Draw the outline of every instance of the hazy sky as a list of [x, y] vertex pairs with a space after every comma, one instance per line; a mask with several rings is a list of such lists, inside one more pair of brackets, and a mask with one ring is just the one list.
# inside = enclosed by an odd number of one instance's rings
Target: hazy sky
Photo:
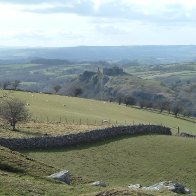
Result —
[[192, 44], [196, 44], [196, 0], [0, 0], [0, 46], [67, 46], [90, 45], [153, 45], [162, 44], [167, 45]]

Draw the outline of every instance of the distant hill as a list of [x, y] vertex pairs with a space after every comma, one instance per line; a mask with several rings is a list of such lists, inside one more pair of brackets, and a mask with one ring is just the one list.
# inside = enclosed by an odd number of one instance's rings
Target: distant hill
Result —
[[51, 48], [0, 48], [0, 60], [20, 59], [24, 61], [24, 59], [29, 59], [31, 60], [37, 58], [65, 59], [77, 61], [83, 61], [108, 60], [117, 61], [122, 60], [127, 62], [132, 61], [137, 61], [140, 63], [156, 64], [159, 63], [167, 63], [187, 61], [196, 61], [196, 46], [192, 45], [166, 46], [152, 46], [147, 46], [87, 46], [73, 47]]
[[112, 68], [103, 68], [103, 71], [98, 69], [97, 72], [90, 71], [86, 71], [67, 82], [66, 83], [62, 91], [66, 95], [77, 96], [86, 98], [90, 98], [114, 101], [119, 101], [119, 97], [122, 101], [130, 96], [134, 99], [133, 104], [137, 104], [135, 103], [142, 100], [151, 101], [157, 99], [170, 98], [172, 97], [172, 91], [166, 87], [161, 85], [159, 81], [151, 80], [145, 80], [136, 76], [134, 76], [124, 72], [122, 68], [114, 67]]

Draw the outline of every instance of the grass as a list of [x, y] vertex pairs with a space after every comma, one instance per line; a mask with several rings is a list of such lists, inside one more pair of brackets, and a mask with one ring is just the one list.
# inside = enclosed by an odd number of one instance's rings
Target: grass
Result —
[[17, 129], [18, 127], [17, 131], [13, 131], [7, 127], [1, 129], [0, 134], [1, 137], [8, 138], [12, 137], [13, 138], [32, 137], [37, 137], [45, 135], [52, 136], [61, 135], [70, 134], [87, 131], [88, 130], [92, 130], [96, 129], [107, 126], [105, 125], [100, 125], [102, 126], [94, 125], [84, 125], [68, 124], [61, 122], [62, 123], [56, 122], [27, 122], [29, 123], [22, 124], [18, 124]]
[[89, 185], [83, 185], [81, 184], [73, 186], [71, 184], [70, 186], [63, 183], [59, 183], [49, 179], [30, 176], [7, 172], [0, 170], [0, 195], [20, 196], [22, 195], [27, 196], [32, 195], [36, 196], [45, 195], [51, 195], [49, 196], [57, 195], [62, 196], [66, 195], [73, 196], [78, 196], [82, 194], [85, 194], [93, 192], [99, 192], [105, 190], [102, 188], [96, 187], [92, 187]]
[[82, 176], [91, 180], [102, 180], [108, 183], [112, 187], [120, 186], [126, 188], [128, 184], [134, 184], [139, 183], [143, 185], [151, 185], [165, 180], [169, 180], [181, 183], [185, 185], [195, 193], [196, 193], [195, 179], [196, 179], [196, 143], [194, 139], [190, 139], [173, 136], [142, 136], [138, 137], [124, 138], [114, 140], [110, 140], [89, 145], [85, 145], [69, 149], [53, 150], [30, 152], [26, 152], [26, 154], [31, 156], [40, 161], [51, 164], [60, 168], [69, 170], [73, 173], [79, 176]]
[[[195, 195], [196, 190], [194, 178], [196, 180], [196, 151], [195, 153], [196, 144], [194, 139], [190, 139], [172, 136], [142, 136], [130, 138], [124, 137], [118, 139], [105, 141], [93, 144], [58, 150], [38, 151], [19, 153], [0, 147], [0, 195], [87, 195], [95, 195], [102, 191], [104, 194], [131, 195], [174, 195], [166, 192], [151, 193], [145, 192], [136, 192], [128, 190], [126, 185], [139, 183], [143, 185], [151, 185], [164, 180], [170, 180], [185, 184], [188, 188], [192, 189]], [[93, 129], [102, 126], [101, 120], [108, 119], [112, 123], [123, 124], [128, 123], [161, 124], [171, 127], [174, 131], [179, 125], [181, 131], [185, 131], [195, 133], [195, 123], [174, 117], [165, 113], [161, 114], [132, 107], [99, 101], [52, 95], [33, 93], [6, 91], [10, 95], [16, 96], [26, 101], [35, 121], [22, 125], [18, 124], [19, 132], [12, 132], [2, 128], [0, 135], [4, 137], [9, 137], [38, 136], [46, 133], [50, 135], [67, 134], [88, 129]], [[46, 179], [45, 176], [64, 169], [69, 169], [73, 177], [75, 184], [69, 186]], [[102, 180], [109, 183], [109, 187], [105, 188], [93, 187], [85, 183], [97, 180]]]
[[[25, 195], [67, 195], [71, 196], [86, 195], [95, 195], [100, 192], [105, 191], [114, 191], [114, 189], [110, 190], [106, 190], [109, 188], [92, 187], [88, 182], [90, 181], [82, 181], [84, 180], [73, 175], [71, 175], [73, 182], [70, 186], [44, 177], [58, 171], [57, 167], [50, 166], [44, 163], [31, 158], [31, 157], [22, 154], [8, 149], [0, 146], [0, 195], [14, 195], [18, 196]], [[138, 195], [142, 196], [149, 195], [147, 192], [143, 192], [129, 191], [130, 193], [134, 193], [134, 195]], [[116, 192], [117, 190], [119, 193], [126, 192], [120, 188], [117, 188]], [[149, 194], [154, 196], [155, 194]]]
[[[38, 124], [32, 125], [25, 125], [20, 129], [24, 132], [24, 137], [28, 135], [27, 131], [35, 133], [40, 132], [45, 134], [45, 131], [49, 130], [49, 134], [55, 130], [57, 134], [61, 133], [70, 132], [66, 127], [73, 125], [71, 129], [74, 130], [74, 129], [78, 130], [80, 128], [76, 128], [76, 124], [81, 125], [96, 127], [102, 125], [102, 120], [108, 120], [112, 124], [154, 124], [163, 125], [171, 128], [176, 133], [178, 125], [182, 133], [182, 131], [196, 134], [195, 123], [184, 120], [165, 113], [163, 114], [153, 112], [132, 107], [127, 107], [123, 105], [119, 105], [115, 103], [112, 103], [87, 99], [83, 99], [74, 97], [68, 97], [56, 95], [52, 95], [35, 93], [15, 91], [0, 91], [0, 95], [6, 92], [8, 95], [15, 96], [25, 101], [30, 106], [27, 106], [32, 114], [32, 118], [45, 124], [48, 122], [48, 126], [36, 123]], [[61, 122], [61, 126], [52, 126], [53, 122], [54, 123]], [[0, 133], [5, 136], [5, 131], [2, 130]], [[9, 134], [12, 135], [12, 134], [9, 130]]]
[[[78, 195], [84, 192], [85, 193], [93, 189], [83, 184], [88, 181], [73, 175], [71, 176], [73, 181], [75, 184], [70, 186], [60, 183], [58, 183], [45, 177], [60, 170], [58, 167], [51, 166], [40, 161], [37, 161], [31, 157], [27, 156], [15, 151], [12, 151], [6, 148], [0, 146], [0, 195]], [[93, 191], [102, 190], [99, 188], [95, 188]]]
[[34, 176], [45, 176], [55, 172], [56, 171], [55, 167], [53, 167], [43, 163], [44, 162], [37, 161], [25, 155], [19, 153], [0, 146], [0, 170], [3, 170], [13, 172], [17, 172], [26, 174]]

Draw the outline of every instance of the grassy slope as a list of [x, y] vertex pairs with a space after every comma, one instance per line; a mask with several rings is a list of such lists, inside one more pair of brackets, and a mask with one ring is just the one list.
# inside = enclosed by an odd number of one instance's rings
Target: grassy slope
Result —
[[26, 174], [36, 176], [45, 176], [54, 173], [56, 170], [56, 168], [30, 158], [31, 157], [28, 157], [15, 151], [10, 150], [6, 148], [0, 146], [0, 169], [3, 170], [13, 172], [25, 173]]
[[20, 153], [8, 149], [0, 146], [0, 195], [59, 195], [78, 195], [82, 193], [87, 193], [93, 191], [98, 191], [102, 189], [98, 188], [93, 189], [93, 188], [82, 184], [78, 184], [80, 178], [72, 177], [77, 184], [73, 186], [68, 186], [64, 184], [55, 182], [56, 181], [49, 180], [44, 177], [49, 175], [60, 170], [55, 167], [50, 166]]
[[101, 180], [108, 182], [112, 186], [120, 186], [125, 187], [130, 183], [134, 184], [138, 183], [146, 185], [151, 185], [161, 181], [168, 180], [176, 181], [184, 184], [195, 192], [196, 192], [195, 180], [196, 178], [196, 143], [194, 139], [190, 139], [171, 136], [142, 136], [140, 137], [135, 137], [116, 140], [112, 140], [92, 145], [85, 145], [81, 147], [77, 147], [70, 149], [54, 150], [35, 152], [29, 152], [27, 153], [35, 158], [61, 168], [65, 168], [78, 175], [86, 177], [90, 179]]
[[[68, 169], [75, 175], [83, 177], [92, 180], [104, 180], [110, 183], [110, 188], [121, 186], [125, 188], [130, 183], [152, 184], [162, 180], [175, 180], [184, 183], [196, 193], [194, 181], [196, 177], [194, 171], [196, 170], [195, 165], [196, 156], [195, 152], [196, 140], [176, 137], [156, 136], [143, 136], [141, 137], [124, 138], [123, 140], [111, 140], [107, 142], [98, 143], [92, 146], [84, 146], [71, 149], [45, 152], [29, 152], [32, 156], [42, 161], [41, 163], [33, 160], [25, 156], [22, 156], [18, 153], [1, 148], [0, 153], [0, 161], [1, 165], [0, 172], [0, 194], [17, 195], [27, 195], [31, 193], [37, 195], [46, 193], [49, 195], [65, 194], [72, 195], [78, 195], [82, 193], [90, 193], [99, 191], [103, 189], [90, 187], [87, 185], [67, 186], [49, 181], [35, 176], [45, 176], [52, 172], [55, 168]], [[118, 118], [118, 122], [124, 123], [124, 121], [130, 122], [157, 123], [159, 124], [164, 121], [167, 125], [184, 127], [187, 131], [191, 131], [195, 133], [194, 124], [187, 121], [181, 120], [167, 115], [163, 115], [150, 112], [129, 107], [121, 106], [111, 103], [106, 103], [97, 101], [51, 95], [35, 94], [30, 93], [14, 92], [12, 94], [25, 100], [30, 103], [29, 107], [33, 114], [39, 117], [47, 116], [52, 119], [57, 120], [64, 117], [70, 120], [77, 119], [88, 119], [92, 121], [100, 119], [110, 119], [114, 121]], [[47, 166], [47, 163], [52, 163], [53, 167]]]
[[[77, 181], [72, 185], [68, 185], [44, 178], [44, 176], [54, 173], [57, 169], [35, 160], [31, 158], [14, 151], [12, 151], [6, 148], [0, 147], [0, 195], [14, 195], [18, 196], [25, 195], [68, 195], [73, 196], [87, 194], [92, 196], [101, 191], [106, 191], [108, 188], [93, 187], [88, 184], [84, 184], [84, 181]], [[148, 194], [141, 192], [129, 191], [131, 194], [143, 196], [148, 195], [156, 195], [154, 194]], [[128, 192], [128, 190], [121, 190], [121, 188], [117, 188], [115, 192], [118, 191], [122, 196], [121, 192], [122, 193]], [[113, 189], [109, 191], [114, 193]], [[160, 195], [166, 195], [165, 194]]]
[[[67, 97], [55, 95], [38, 94], [34, 93], [16, 92], [10, 92], [6, 91], [7, 93], [20, 98], [24, 100], [30, 104], [29, 108], [33, 115], [33, 118], [41, 119], [46, 121], [47, 117], [48, 119], [54, 121], [58, 121], [61, 117], [61, 121], [69, 120], [72, 123], [73, 119], [79, 121], [81, 118], [82, 123], [86, 123], [88, 118], [88, 123], [94, 123], [95, 121], [100, 124], [102, 120], [106, 119], [111, 120], [112, 123], [126, 123], [133, 123], [134, 120], [135, 123], [154, 124], [162, 124], [172, 128], [176, 131], [177, 127], [179, 126], [181, 131], [196, 133], [195, 123], [190, 122], [176, 118], [172, 115], [155, 113], [145, 110], [143, 110], [113, 103], [107, 103], [99, 101], [71, 97]], [[4, 92], [0, 91], [0, 92], [1, 95]]]

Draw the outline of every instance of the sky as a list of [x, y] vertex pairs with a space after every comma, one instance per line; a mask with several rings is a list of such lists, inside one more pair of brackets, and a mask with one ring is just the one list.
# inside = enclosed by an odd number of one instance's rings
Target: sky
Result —
[[0, 0], [0, 46], [35, 47], [57, 47], [80, 46], [107, 46], [142, 45], [196, 45], [196, 0]]

